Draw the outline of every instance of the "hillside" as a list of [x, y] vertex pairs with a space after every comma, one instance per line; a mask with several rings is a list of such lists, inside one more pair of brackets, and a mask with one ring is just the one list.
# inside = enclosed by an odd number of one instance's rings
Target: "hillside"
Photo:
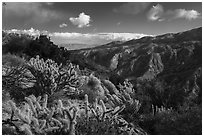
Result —
[[201, 88], [201, 77], [202, 57], [202, 27], [183, 32], [173, 34], [171, 33], [153, 37], [144, 37], [140, 39], [132, 40], [125, 42], [113, 42], [108, 44], [93, 48], [88, 49], [76, 50], [71, 52], [71, 60], [76, 63], [80, 65], [85, 67], [85, 66], [99, 74], [106, 75], [115, 85], [122, 81], [126, 79], [134, 83], [140, 81], [158, 79], [164, 80], [166, 82], [170, 85], [176, 85], [180, 87], [186, 86], [186, 82], [187, 83], [194, 86], [195, 80], [199, 83], [199, 87]]
[[[93, 48], [77, 50], [68, 50], [62, 47], [55, 45], [45, 34], [35, 38], [25, 35], [9, 34], [3, 33], [3, 41], [2, 48], [3, 52], [2, 61], [3, 70], [2, 72], [3, 120], [3, 134], [133, 134], [137, 135], [150, 134], [201, 134], [202, 126], [202, 105], [202, 40], [201, 36], [202, 28], [199, 28], [175, 34], [169, 34], [153, 37], [145, 37], [124, 42], [116, 41]], [[36, 113], [39, 121], [44, 121], [49, 123], [50, 113], [48, 118], [40, 115], [47, 115], [46, 111], [54, 107], [63, 109], [66, 104], [71, 108], [76, 107], [75, 118], [70, 120], [74, 120], [76, 124], [72, 125], [72, 121], [68, 127], [75, 127], [68, 129], [66, 125], [62, 127], [64, 122], [59, 121], [58, 127], [53, 126], [53, 131], [48, 132], [49, 126], [43, 125], [47, 128], [39, 130], [33, 127], [33, 124], [20, 117], [20, 121], [12, 121], [13, 114], [18, 116], [23, 113], [16, 114], [21, 111], [21, 103], [27, 100], [35, 117]], [[13, 130], [12, 123], [27, 123], [29, 128], [28, 132], [19, 131], [17, 125]], [[68, 117], [56, 109], [52, 118], [62, 120], [59, 116], [63, 118]], [[47, 110], [43, 111], [43, 114], [39, 113], [40, 105], [44, 100], [47, 105]], [[101, 110], [94, 106], [102, 106]], [[12, 112], [6, 109], [12, 107]], [[108, 113], [107, 120], [104, 116]], [[34, 108], [31, 99], [36, 106]], [[20, 105], [17, 109], [15, 105]]]

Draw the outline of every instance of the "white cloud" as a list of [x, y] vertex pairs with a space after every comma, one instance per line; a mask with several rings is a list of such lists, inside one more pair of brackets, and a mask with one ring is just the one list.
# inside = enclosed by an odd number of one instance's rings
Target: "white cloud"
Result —
[[47, 22], [53, 19], [60, 19], [62, 17], [61, 13], [57, 12], [58, 11], [51, 10], [47, 8], [43, 8], [43, 3], [31, 2], [7, 2], [6, 5], [6, 13], [7, 17], [11, 17], [15, 16], [19, 18], [26, 18], [26, 20], [31, 22], [40, 23]]
[[63, 23], [59, 25], [60, 28], [67, 27], [67, 24], [65, 23]]
[[159, 20], [160, 21], [164, 20], [160, 17], [163, 15], [164, 11], [163, 6], [159, 4], [157, 4], [157, 5], [152, 7], [148, 13], [147, 16], [149, 20], [154, 21]]
[[89, 15], [87, 15], [83, 12], [81, 13], [80, 13], [78, 17], [74, 18], [76, 17], [70, 17], [69, 19], [75, 26], [76, 24], [78, 28], [89, 27], [90, 26], [89, 22], [90, 24], [91, 19]]
[[148, 13], [147, 16], [148, 19], [152, 21], [159, 21], [170, 20], [182, 18], [184, 19], [191, 20], [199, 18], [201, 18], [201, 13], [197, 12], [199, 11], [194, 10], [178, 9], [171, 10], [165, 11], [164, 10], [163, 6], [159, 4], [156, 4], [158, 5], [152, 7]]
[[127, 41], [133, 39], [138, 39], [145, 36], [149, 36], [144, 34], [130, 33], [90, 33], [82, 34], [84, 33], [79, 33], [71, 32], [73, 33], [65, 32], [53, 32], [53, 33], [46, 31], [41, 31], [31, 28], [27, 30], [20, 30], [16, 29], [8, 30], [5, 31], [9, 33], [28, 34], [34, 36], [38, 36], [41, 34], [45, 34], [49, 36], [54, 43], [58, 45], [65, 44], [79, 44], [96, 45], [100, 45], [108, 43], [114, 41]]
[[113, 9], [113, 12], [119, 13], [132, 14], [137, 14], [143, 11], [149, 6], [150, 2], [129, 2], [131, 3], [126, 3], [117, 8]]
[[181, 9], [177, 9], [174, 11], [175, 17], [176, 18], [183, 18], [189, 20], [191, 20], [196, 19], [200, 17], [200, 13], [198, 11], [194, 10], [189, 10]]
[[33, 36], [39, 36], [41, 34], [49, 35], [49, 32], [45, 30], [41, 31], [33, 28], [31, 28], [27, 30], [26, 29], [22, 30], [14, 29], [8, 30], [4, 30], [8, 33], [12, 33], [23, 34], [27, 34]]
[[133, 39], [137, 39], [148, 35], [143, 34], [131, 33], [89, 33], [85, 34], [79, 33], [64, 33], [56, 32], [51, 34], [50, 33], [51, 40], [52, 38], [54, 42], [55, 40], [55, 43], [60, 45], [61, 44], [75, 43], [80, 44], [87, 44], [94, 45], [92, 44], [99, 45], [108, 43], [112, 41], [127, 41]]
[[31, 28], [27, 30], [20, 30], [16, 29], [6, 30], [7, 33], [13, 33], [22, 34], [26, 34], [34, 36], [36, 36], [40, 35], [41, 32], [38, 30], [36, 30], [32, 28]]

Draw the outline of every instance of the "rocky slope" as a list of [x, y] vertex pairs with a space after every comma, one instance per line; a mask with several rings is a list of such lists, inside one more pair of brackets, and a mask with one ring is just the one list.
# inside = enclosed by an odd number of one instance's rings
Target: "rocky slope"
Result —
[[[198, 77], [201, 77], [202, 57], [202, 27], [183, 32], [173, 34], [171, 33], [153, 37], [144, 37], [140, 39], [132, 40], [124, 42], [117, 41], [104, 45], [98, 47], [80, 50], [71, 51], [71, 55], [70, 57], [72, 61], [83, 66], [100, 73], [106, 74], [110, 78], [112, 75], [112, 80], [117, 83], [121, 80], [127, 79], [133, 82], [146, 79], [150, 80], [155, 78], [155, 77], [163, 79], [169, 83], [174, 83], [183, 85], [187, 83], [188, 81], [192, 81], [192, 77], [196, 77], [195, 80]], [[116, 79], [119, 78], [119, 80]]]

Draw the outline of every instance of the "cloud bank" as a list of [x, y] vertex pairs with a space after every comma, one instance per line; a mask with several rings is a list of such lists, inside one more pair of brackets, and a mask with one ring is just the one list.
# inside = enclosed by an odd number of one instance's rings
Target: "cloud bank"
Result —
[[95, 45], [105, 44], [112, 41], [125, 41], [133, 39], [137, 39], [148, 35], [143, 34], [131, 33], [95, 33], [91, 34], [73, 33], [62, 33], [57, 32], [50, 34], [51, 38], [58, 44], [72, 43], [83, 44], [91, 44], [89, 45], [97, 44]]
[[27, 30], [26, 29], [22, 30], [14, 29], [8, 30], [4, 30], [8, 33], [12, 33], [23, 34], [27, 34], [33, 36], [40, 36], [38, 35], [43, 34], [48, 35], [49, 33], [50, 32], [43, 30], [45, 31], [40, 31], [36, 29], [32, 28], [31, 28]]
[[72, 24], [77, 26], [78, 28], [89, 27], [90, 25], [90, 23], [91, 19], [89, 15], [87, 15], [83, 12], [81, 13], [80, 13], [78, 17], [70, 17], [69, 19], [72, 23]]
[[151, 21], [161, 21], [168, 20], [179, 19], [179, 18], [181, 19], [192, 20], [199, 18], [201, 18], [201, 13], [197, 12], [199, 11], [194, 10], [178, 9], [171, 10], [165, 11], [162, 5], [158, 4], [157, 5], [152, 7], [147, 14], [147, 18]]
[[174, 17], [175, 18], [185, 18], [183, 19], [191, 20], [199, 18], [201, 14], [197, 11], [195, 10], [189, 10], [181, 9], [177, 9], [173, 11], [170, 11], [170, 12]]
[[137, 39], [148, 35], [143, 34], [131, 33], [88, 33], [84, 34], [80, 33], [74, 33], [64, 32], [66, 33], [60, 32], [55, 32], [51, 33], [47, 31], [40, 31], [32, 28], [28, 30], [20, 30], [14, 29], [10, 30], [6, 30], [6, 32], [13, 33], [24, 34], [28, 34], [33, 36], [37, 36], [41, 34], [45, 34], [49, 36], [54, 43], [58, 45], [65, 44], [79, 44], [96, 45], [100, 45], [108, 43], [114, 41], [125, 41], [133, 39]]

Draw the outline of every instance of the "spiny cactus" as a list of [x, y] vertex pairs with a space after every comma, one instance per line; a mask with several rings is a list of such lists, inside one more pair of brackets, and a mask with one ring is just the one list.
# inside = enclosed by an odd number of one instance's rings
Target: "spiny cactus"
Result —
[[102, 80], [103, 85], [108, 89], [110, 94], [118, 94], [119, 92], [113, 83], [108, 80]]
[[135, 127], [129, 125], [132, 125], [126, 121], [122, 118], [120, 114], [125, 108], [125, 106], [124, 105], [120, 107], [120, 106], [113, 108], [107, 108], [106, 105], [103, 100], [97, 100], [92, 104], [88, 102], [88, 95], [85, 95], [85, 108], [84, 106], [85, 112], [84, 110], [85, 115], [81, 115], [79, 118], [78, 116], [76, 128], [77, 134], [97, 134], [101, 135], [122, 134], [138, 134]]
[[[102, 101], [104, 100], [99, 100], [99, 102], [96, 98], [96, 100], [92, 106], [91, 108], [91, 105], [86, 106], [87, 108], [85, 109], [90, 110], [91, 110], [95, 117], [98, 121], [102, 121], [107, 117], [105, 116], [109, 117], [107, 116], [115, 117], [113, 116], [117, 115], [124, 110], [125, 106], [124, 105], [120, 107], [121, 106], [118, 106], [114, 108], [107, 109], [104, 102]], [[86, 95], [87, 97], [85, 98], [88, 98], [88, 96]]]
[[[8, 124], [15, 127], [19, 134], [69, 134], [74, 135], [75, 133], [75, 129], [77, 113], [78, 109], [76, 107], [72, 106], [68, 107], [64, 107], [62, 101], [58, 100], [58, 104], [50, 108], [47, 107], [47, 101], [48, 97], [46, 94], [42, 100], [41, 97], [36, 98], [34, 95], [30, 96], [25, 98], [26, 102], [24, 106], [24, 109], [19, 109], [14, 102], [10, 100], [9, 102], [11, 109], [11, 118], [6, 120], [3, 120], [3, 124]], [[15, 117], [16, 119], [13, 118]]]
[[141, 103], [136, 99], [135, 92], [133, 88], [132, 84], [128, 83], [130, 82], [125, 81], [123, 86], [120, 83], [119, 88], [121, 89], [119, 89], [117, 94], [107, 94], [108, 102], [112, 107], [125, 105], [126, 106], [124, 111], [125, 113], [130, 114], [133, 116], [138, 112], [141, 106]]
[[49, 95], [51, 95], [56, 92], [59, 91], [63, 90], [64, 91], [69, 91], [69, 88], [72, 87], [78, 87], [78, 72], [80, 71], [78, 66], [76, 66], [70, 63], [66, 65], [66, 67], [61, 66], [63, 65], [59, 65], [52, 60], [50, 59], [48, 59], [45, 61], [38, 56], [35, 57], [37, 58], [31, 58], [27, 66], [28, 70], [30, 71], [34, 78], [35, 82], [35, 86], [40, 94], [44, 94], [45, 93]]

